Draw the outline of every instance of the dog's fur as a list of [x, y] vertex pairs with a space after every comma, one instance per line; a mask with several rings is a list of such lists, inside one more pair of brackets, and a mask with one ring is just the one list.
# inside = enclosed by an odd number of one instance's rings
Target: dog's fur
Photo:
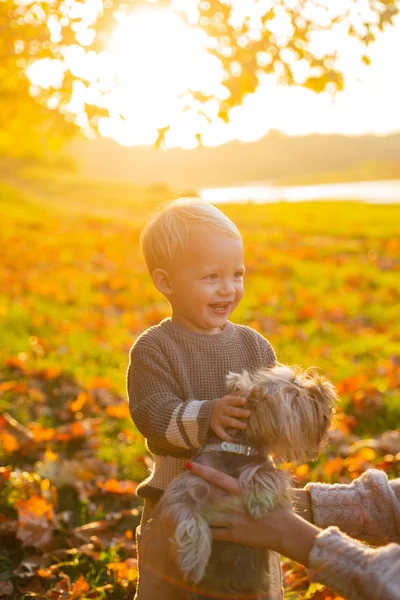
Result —
[[[287, 472], [276, 467], [269, 453], [287, 461], [305, 461], [315, 457], [329, 426], [337, 397], [334, 386], [324, 377], [316, 372], [279, 365], [251, 374], [229, 373], [227, 382], [230, 392], [247, 398], [246, 406], [250, 411], [246, 431], [229, 430], [235, 441], [255, 447], [260, 451], [257, 456], [247, 456], [223, 451], [199, 452], [195, 460], [237, 477], [243, 493], [245, 507], [253, 518], [258, 519], [277, 506], [290, 506], [290, 478]], [[269, 574], [274, 572], [271, 561], [280, 560], [276, 553], [226, 542], [213, 542], [209, 525], [212, 503], [227, 495], [222, 489], [186, 471], [175, 478], [168, 487], [153, 513], [143, 533], [141, 552], [141, 564], [154, 566], [153, 576], [165, 581], [173, 582], [176, 590], [172, 598], [187, 600], [221, 597], [234, 598], [280, 597], [280, 581], [272, 581]], [[272, 588], [277, 585], [279, 589], [274, 592]], [[275, 564], [275, 571], [280, 567]]]

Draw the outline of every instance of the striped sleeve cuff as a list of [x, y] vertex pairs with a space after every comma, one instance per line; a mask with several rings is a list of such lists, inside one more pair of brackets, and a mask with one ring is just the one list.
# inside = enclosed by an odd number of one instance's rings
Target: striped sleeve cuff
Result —
[[166, 433], [166, 438], [170, 444], [186, 449], [197, 448], [201, 446], [206, 439], [212, 410], [214, 405], [214, 401], [204, 401], [192, 400], [179, 405], [175, 409], [172, 414]]
[[200, 445], [205, 443], [210, 433], [210, 422], [212, 413], [216, 400], [204, 402], [199, 415], [199, 437]]

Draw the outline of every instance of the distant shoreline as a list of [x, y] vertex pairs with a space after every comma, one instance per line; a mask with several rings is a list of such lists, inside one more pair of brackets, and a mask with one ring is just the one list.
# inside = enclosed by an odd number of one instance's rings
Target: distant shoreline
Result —
[[249, 203], [260, 204], [282, 202], [325, 201], [353, 201], [377, 204], [400, 204], [400, 179], [392, 179], [390, 180], [382, 180], [300, 185], [278, 185], [262, 182], [237, 186], [206, 188], [197, 191], [200, 197], [204, 200], [215, 203]]

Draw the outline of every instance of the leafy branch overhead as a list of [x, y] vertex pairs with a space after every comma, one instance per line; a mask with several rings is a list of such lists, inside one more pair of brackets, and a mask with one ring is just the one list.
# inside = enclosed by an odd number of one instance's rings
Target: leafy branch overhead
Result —
[[[385, 27], [392, 24], [400, 9], [400, 0], [348, 0], [333, 3], [326, 0], [249, 0], [245, 3], [234, 0], [198, 0], [195, 17], [184, 10], [185, 4], [179, 3], [181, 17], [207, 33], [207, 52], [221, 62], [223, 69], [223, 94], [211, 95], [200, 90], [188, 89], [185, 94], [199, 113], [204, 115], [203, 108], [207, 101], [218, 102], [218, 116], [228, 123], [230, 109], [241, 104], [245, 96], [255, 92], [265, 76], [272, 76], [282, 85], [300, 85], [319, 93], [326, 91], [334, 93], [345, 88], [344, 74], [338, 62], [338, 50], [345, 39], [353, 39], [362, 48], [360, 64], [369, 64], [368, 47]], [[96, 56], [105, 50], [118, 21], [123, 22], [134, 10], [148, 6], [176, 7], [174, 0], [107, 0], [88, 3], [71, 0], [34, 1], [23, 0], [0, 0], [0, 67], [1, 83], [0, 106], [1, 122], [0, 147], [19, 152], [30, 148], [33, 139], [46, 146], [60, 144], [78, 128], [94, 133], [98, 128], [99, 117], [108, 115], [107, 103], [103, 101], [115, 82], [100, 81], [100, 76], [88, 79], [66, 62], [66, 51], [75, 51], [80, 47], [86, 55]], [[26, 69], [36, 62], [48, 58], [47, 68], [58, 68], [59, 80], [48, 86], [31, 84], [26, 75]], [[71, 105], [73, 91], [77, 85], [86, 90], [97, 86], [96, 100], [86, 97], [80, 108]], [[159, 144], [171, 124], [167, 123], [160, 129]], [[33, 136], [27, 136], [27, 127]]]

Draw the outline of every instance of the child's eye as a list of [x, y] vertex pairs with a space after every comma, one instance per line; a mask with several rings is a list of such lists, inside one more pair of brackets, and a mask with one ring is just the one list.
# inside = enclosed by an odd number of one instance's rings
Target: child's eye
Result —
[[208, 275], [203, 279], [212, 280], [216, 279], [218, 278], [218, 274], [217, 273], [213, 273]]
[[242, 271], [238, 271], [234, 274], [235, 278], [242, 278], [244, 276], [244, 272]]

